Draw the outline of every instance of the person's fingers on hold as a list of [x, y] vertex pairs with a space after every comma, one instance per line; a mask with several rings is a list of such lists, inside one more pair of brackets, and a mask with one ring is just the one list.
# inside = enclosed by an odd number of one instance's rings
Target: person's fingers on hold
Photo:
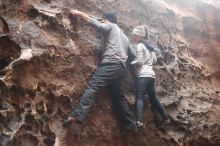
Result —
[[73, 9], [71, 11], [72, 16], [73, 15], [79, 15], [80, 11]]

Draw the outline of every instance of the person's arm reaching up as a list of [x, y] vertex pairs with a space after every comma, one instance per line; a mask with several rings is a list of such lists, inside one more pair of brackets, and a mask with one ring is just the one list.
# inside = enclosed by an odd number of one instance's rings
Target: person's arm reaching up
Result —
[[103, 32], [107, 32], [111, 30], [111, 29], [110, 25], [106, 24], [107, 23], [102, 23], [98, 21], [91, 17], [87, 14], [78, 10], [71, 10], [71, 14], [74, 16], [78, 16], [82, 18], [87, 22], [91, 24], [99, 30]]
[[75, 9], [71, 10], [71, 14], [74, 16], [79, 16], [85, 20], [85, 21], [90, 22], [92, 19], [90, 16], [85, 13], [78, 10], [73, 10]]

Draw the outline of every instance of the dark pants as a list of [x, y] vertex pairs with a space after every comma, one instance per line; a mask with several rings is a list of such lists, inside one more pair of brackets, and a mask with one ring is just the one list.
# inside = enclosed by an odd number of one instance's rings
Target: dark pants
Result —
[[111, 97], [113, 101], [114, 106], [115, 106], [121, 122], [122, 122], [123, 128], [125, 128], [125, 130], [136, 130], [135, 120], [130, 109], [126, 99], [123, 92], [122, 87], [123, 76], [125, 72], [125, 68], [122, 64], [118, 63], [111, 63], [107, 64], [104, 64], [99, 66], [93, 75], [86, 90], [85, 91], [80, 100], [80, 103], [76, 109], [69, 116], [76, 117], [79, 121], [83, 122], [87, 115], [90, 109], [94, 102], [99, 91], [105, 87], [107, 87], [108, 90]]
[[137, 78], [136, 87], [136, 111], [137, 121], [142, 121], [143, 119], [143, 118], [144, 101], [144, 97], [147, 92], [149, 99], [152, 105], [159, 113], [162, 119], [166, 119], [167, 117], [167, 115], [165, 111], [163, 106], [159, 100], [156, 95], [155, 86], [155, 80], [154, 78], [146, 77], [139, 77]]

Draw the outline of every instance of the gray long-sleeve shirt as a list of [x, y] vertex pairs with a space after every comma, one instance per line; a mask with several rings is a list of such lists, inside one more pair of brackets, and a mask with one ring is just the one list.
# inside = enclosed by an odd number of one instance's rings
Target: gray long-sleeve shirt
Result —
[[135, 57], [135, 53], [127, 37], [124, 33], [116, 24], [108, 22], [104, 23], [102, 23], [94, 19], [93, 20], [89, 22], [103, 34], [102, 43], [102, 55], [101, 64], [110, 63], [122, 63], [125, 67], [126, 65], [126, 61], [129, 55], [132, 59], [133, 58]]

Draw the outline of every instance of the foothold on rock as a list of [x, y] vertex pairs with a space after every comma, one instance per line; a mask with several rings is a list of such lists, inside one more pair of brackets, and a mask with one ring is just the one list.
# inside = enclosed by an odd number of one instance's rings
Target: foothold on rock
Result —
[[20, 59], [28, 61], [33, 57], [32, 50], [30, 49], [27, 49], [23, 50], [19, 58]]

